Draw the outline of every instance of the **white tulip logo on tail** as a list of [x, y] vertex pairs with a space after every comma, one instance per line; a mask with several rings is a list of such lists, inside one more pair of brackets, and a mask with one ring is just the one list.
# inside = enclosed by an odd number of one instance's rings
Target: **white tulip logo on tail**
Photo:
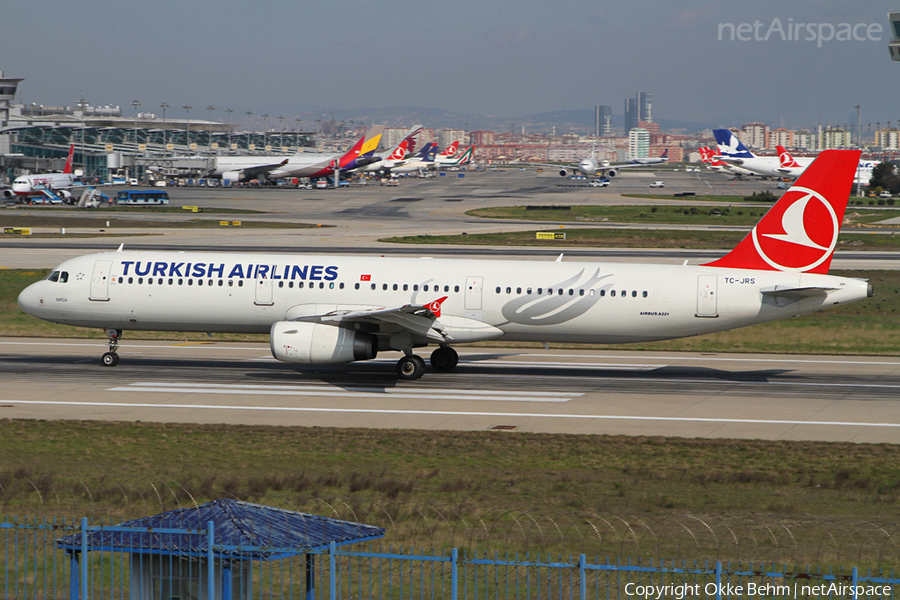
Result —
[[[816, 267], [829, 258], [836, 245], [839, 233], [839, 223], [833, 207], [822, 195], [811, 189], [793, 186], [785, 196], [796, 196], [788, 199], [780, 220], [780, 231], [774, 229], [778, 224], [778, 219], [765, 219], [754, 227], [752, 234], [753, 243], [761, 258], [774, 269], [785, 271], [807, 271]], [[790, 245], [790, 251], [786, 251], [785, 244]], [[784, 196], [778, 205], [784, 204]], [[778, 262], [772, 257], [778, 257]]]
[[449, 297], [445, 296], [425, 305], [425, 308], [431, 312], [436, 318], [440, 318], [441, 314], [441, 304]]

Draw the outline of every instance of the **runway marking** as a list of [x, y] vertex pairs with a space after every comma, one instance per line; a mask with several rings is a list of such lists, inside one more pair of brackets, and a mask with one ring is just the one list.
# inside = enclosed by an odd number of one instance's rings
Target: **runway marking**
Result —
[[323, 385], [264, 385], [242, 384], [186, 383], [152, 382], [135, 382], [128, 385], [106, 389], [111, 392], [140, 392], [206, 394], [333, 397], [350, 398], [369, 398], [413, 400], [432, 400], [436, 399], [457, 400], [539, 402], [563, 403], [584, 395], [583, 393], [560, 392], [526, 392], [479, 390], [381, 388], [372, 386], [357, 386], [339, 387]]
[[284, 407], [260, 406], [138, 403], [108, 402], [80, 402], [4, 399], [3, 402], [10, 402], [16, 405], [45, 405], [68, 406], [141, 408], [166, 409], [258, 411], [276, 411], [306, 413], [335, 413], [427, 415], [444, 416], [518, 418], [543, 418], [560, 419], [689, 422], [739, 424], [799, 425], [900, 428], [900, 423], [858, 422], [795, 420], [745, 419], [698, 417], [681, 417], [614, 415], [492, 412], [464, 411], [381, 409], [317, 407]]

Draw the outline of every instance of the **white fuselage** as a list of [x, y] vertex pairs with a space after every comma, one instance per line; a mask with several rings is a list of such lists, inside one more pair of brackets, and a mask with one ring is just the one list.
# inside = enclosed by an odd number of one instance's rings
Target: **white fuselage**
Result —
[[330, 167], [334, 161], [339, 158], [341, 154], [299, 153], [288, 157], [282, 156], [221, 156], [216, 158], [216, 168], [209, 174], [212, 176], [221, 177], [228, 173], [254, 169], [267, 164], [277, 165], [287, 158], [288, 162], [264, 173], [259, 176], [260, 179], [278, 179], [288, 177], [306, 177], [315, 176]]
[[722, 156], [721, 160], [729, 164], [762, 176], [777, 177], [786, 176], [780, 171], [781, 165], [779, 157], [764, 157], [756, 156], [752, 158], [741, 158]]
[[[577, 262], [554, 262], [252, 254], [157, 252], [110, 252], [71, 259], [56, 267], [57, 281], [42, 280], [26, 288], [19, 296], [18, 305], [28, 314], [51, 322], [104, 329], [268, 333], [273, 323], [339, 311], [426, 304], [446, 296], [439, 321], [452, 323], [454, 318], [487, 324], [505, 340], [552, 342], [621, 343], [669, 339], [726, 330], [804, 314], [868, 297], [866, 281], [823, 275], [708, 267]], [[797, 299], [774, 299], [761, 291], [775, 287], [821, 287], [830, 291]]]

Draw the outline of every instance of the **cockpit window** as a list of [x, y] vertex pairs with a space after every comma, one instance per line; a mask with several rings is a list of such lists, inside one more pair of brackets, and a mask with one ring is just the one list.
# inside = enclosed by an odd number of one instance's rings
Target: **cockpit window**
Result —
[[59, 281], [61, 283], [66, 283], [68, 280], [68, 272], [60, 272]]
[[58, 271], [53, 271], [48, 275], [46, 279], [49, 281], [56, 282], [59, 280], [60, 272]]

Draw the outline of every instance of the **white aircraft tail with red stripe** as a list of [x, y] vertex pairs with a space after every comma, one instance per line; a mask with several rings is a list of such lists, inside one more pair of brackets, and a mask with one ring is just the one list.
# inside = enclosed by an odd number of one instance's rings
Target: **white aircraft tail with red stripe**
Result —
[[704, 266], [746, 269], [827, 274], [838, 239], [841, 225], [861, 153], [857, 150], [827, 150], [821, 153], [742, 241], [726, 256]]

